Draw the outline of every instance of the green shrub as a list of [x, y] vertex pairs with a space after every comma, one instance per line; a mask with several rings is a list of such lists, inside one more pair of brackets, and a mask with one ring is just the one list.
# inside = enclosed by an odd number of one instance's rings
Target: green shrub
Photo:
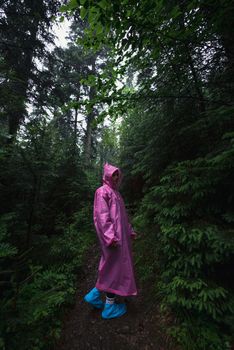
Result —
[[74, 302], [75, 286], [77, 275], [81, 270], [85, 251], [92, 241], [94, 234], [85, 232], [78, 232], [77, 227], [77, 223], [75, 220], [74, 223], [68, 226], [63, 235], [38, 239], [34, 243], [33, 251], [26, 263], [25, 277], [19, 280], [16, 273], [12, 275], [12, 289], [5, 292], [0, 304], [1, 313], [5, 320], [1, 321], [2, 338], [0, 338], [6, 348], [15, 349], [29, 349], [40, 350], [50, 349], [55, 340], [60, 336], [61, 326], [61, 315], [63, 307]]
[[223, 350], [229, 348], [230, 337], [233, 331], [234, 317], [234, 306], [233, 283], [230, 279], [231, 269], [233, 262], [234, 241], [233, 232], [233, 185], [234, 151], [233, 132], [223, 136], [223, 143], [220, 151], [202, 158], [178, 163], [168, 167], [161, 178], [159, 185], [152, 187], [151, 191], [145, 196], [140, 212], [143, 214], [146, 225], [152, 225], [152, 221], [160, 225], [160, 233], [156, 232], [158, 249], [160, 250], [159, 261], [160, 280], [158, 286], [162, 299], [162, 307], [171, 309], [178, 318], [179, 322], [171, 331], [184, 348], [190, 350], [201, 349]]

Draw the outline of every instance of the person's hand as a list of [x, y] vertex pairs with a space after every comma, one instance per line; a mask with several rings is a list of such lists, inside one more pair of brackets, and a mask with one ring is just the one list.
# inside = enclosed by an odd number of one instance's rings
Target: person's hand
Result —
[[137, 233], [136, 232], [132, 232], [134, 233], [130, 233], [132, 234], [130, 235], [132, 240], [138, 239], [137, 238]]
[[110, 246], [111, 247], [117, 247], [118, 246], [118, 242], [117, 241], [113, 241]]

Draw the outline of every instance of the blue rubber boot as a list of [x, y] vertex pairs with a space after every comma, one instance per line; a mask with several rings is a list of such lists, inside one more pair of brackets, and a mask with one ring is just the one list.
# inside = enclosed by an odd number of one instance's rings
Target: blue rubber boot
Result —
[[99, 290], [95, 287], [89, 292], [89, 293], [85, 295], [84, 300], [90, 304], [94, 307], [98, 309], [100, 309], [104, 308], [104, 304], [101, 299], [100, 296], [101, 294]]
[[127, 312], [126, 305], [124, 304], [118, 304], [114, 303], [112, 304], [108, 304], [106, 303], [103, 311], [102, 312], [102, 318], [106, 319], [110, 319], [120, 317], [126, 313]]

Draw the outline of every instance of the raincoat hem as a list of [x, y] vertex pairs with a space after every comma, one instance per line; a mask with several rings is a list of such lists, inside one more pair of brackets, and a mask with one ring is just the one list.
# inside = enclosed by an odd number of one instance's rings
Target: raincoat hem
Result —
[[120, 296], [136, 296], [138, 294], [136, 290], [136, 292], [128, 293], [123, 292], [119, 290], [117, 290], [110, 288], [106, 288], [102, 285], [97, 282], [95, 286], [96, 288], [102, 292], [113, 293]]

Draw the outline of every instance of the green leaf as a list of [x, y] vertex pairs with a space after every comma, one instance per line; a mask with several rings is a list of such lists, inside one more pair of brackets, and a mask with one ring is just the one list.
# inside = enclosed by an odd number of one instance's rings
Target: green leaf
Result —
[[99, 7], [100, 7], [105, 10], [107, 9], [109, 5], [107, 1], [105, 0], [100, 0], [102, 1], [98, 1], [98, 3], [97, 3]]
[[80, 11], [81, 20], [82, 18], [84, 20], [88, 12], [88, 11], [89, 10], [84, 7], [82, 7]]
[[89, 9], [88, 20], [90, 24], [91, 25], [95, 28], [97, 24], [96, 20], [97, 21], [100, 15], [100, 14], [99, 10], [96, 7], [92, 7]]
[[73, 10], [78, 7], [78, 3], [77, 0], [70, 0], [68, 4], [69, 5], [67, 5], [70, 10]]
[[59, 9], [60, 12], [67, 12], [69, 9], [68, 5], [62, 5]]
[[103, 33], [103, 27], [101, 23], [99, 22], [98, 22], [95, 29], [96, 29], [96, 34], [99, 35], [102, 33]]

